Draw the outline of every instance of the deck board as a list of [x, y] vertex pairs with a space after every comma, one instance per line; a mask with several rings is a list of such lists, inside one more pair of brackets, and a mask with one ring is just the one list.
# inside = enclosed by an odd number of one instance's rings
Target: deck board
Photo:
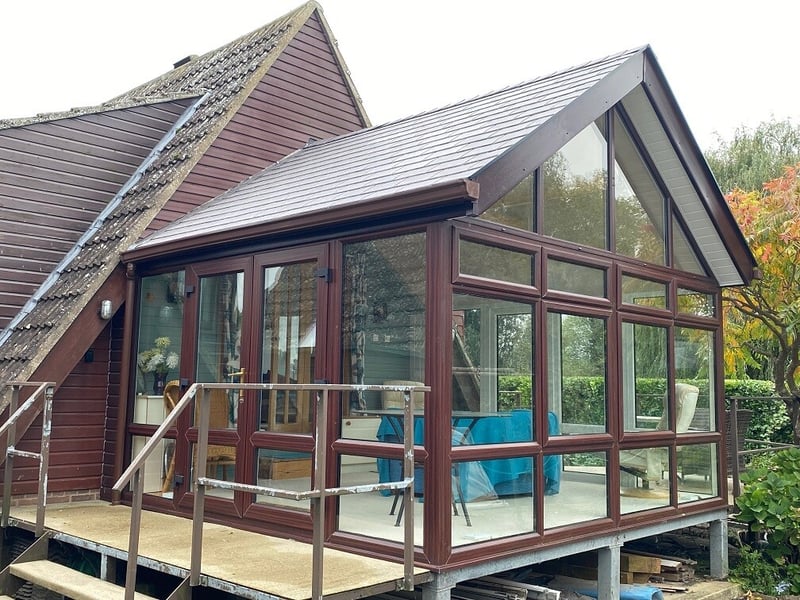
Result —
[[[312, 544], [244, 531], [221, 525], [206, 523], [204, 527], [202, 573], [210, 577], [291, 600], [305, 600], [311, 597]], [[48, 529], [121, 551], [127, 552], [131, 507], [98, 502], [48, 505], [45, 524]], [[392, 586], [403, 577], [403, 565], [382, 560], [330, 549], [324, 551], [324, 571], [323, 592], [325, 596], [359, 596], [358, 591], [387, 585]], [[161, 563], [188, 570], [190, 563], [191, 519], [145, 511], [142, 515], [139, 555]], [[14, 507], [11, 512], [11, 520], [23, 526], [35, 522], [35, 507]], [[416, 568], [415, 575], [425, 579], [428, 571]]]

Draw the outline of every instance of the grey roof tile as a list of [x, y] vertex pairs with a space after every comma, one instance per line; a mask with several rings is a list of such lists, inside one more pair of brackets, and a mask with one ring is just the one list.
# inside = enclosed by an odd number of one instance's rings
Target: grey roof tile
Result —
[[323, 211], [471, 177], [624, 62], [643, 49], [635, 49], [423, 114], [316, 143], [298, 151], [178, 220], [138, 242], [133, 248], [147, 248], [193, 237], [278, 221], [303, 214]]

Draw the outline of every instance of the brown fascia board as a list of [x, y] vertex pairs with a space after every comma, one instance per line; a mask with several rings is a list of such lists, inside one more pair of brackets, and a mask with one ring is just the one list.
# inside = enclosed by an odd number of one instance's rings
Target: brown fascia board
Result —
[[465, 202], [472, 206], [479, 197], [480, 187], [477, 182], [467, 179], [461, 179], [408, 192], [388, 195], [360, 202], [337, 209], [307, 213], [293, 217], [250, 227], [212, 233], [198, 237], [184, 238], [171, 242], [138, 248], [123, 253], [122, 259], [125, 263], [149, 260], [195, 249], [245, 241], [268, 235], [274, 235], [368, 218], [408, 212], [417, 209], [427, 209]]
[[474, 177], [481, 185], [481, 198], [476, 207], [478, 212], [482, 212], [508, 192], [577, 134], [616, 104], [638, 85], [642, 84], [644, 77], [644, 48], [633, 55], [589, 89], [495, 160], [481, 169]]
[[682, 163], [714, 225], [746, 286], [753, 279], [756, 263], [745, 238], [726, 202], [724, 197], [699, 147], [656, 59], [653, 52], [648, 48], [645, 54], [645, 77], [644, 88], [679, 159]]

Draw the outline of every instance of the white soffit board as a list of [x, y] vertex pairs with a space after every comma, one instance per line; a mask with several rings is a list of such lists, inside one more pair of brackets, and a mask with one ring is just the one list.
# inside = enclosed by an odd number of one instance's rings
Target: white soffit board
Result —
[[677, 155], [648, 98], [640, 85], [623, 98], [622, 103], [645, 147], [688, 227], [689, 233], [694, 239], [713, 275], [721, 286], [740, 285], [744, 283], [719, 234], [711, 218]]

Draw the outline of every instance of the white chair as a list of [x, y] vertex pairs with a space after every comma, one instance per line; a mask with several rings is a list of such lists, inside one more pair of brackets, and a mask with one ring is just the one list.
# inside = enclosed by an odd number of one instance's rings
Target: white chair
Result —
[[[642, 489], [650, 489], [650, 482], [662, 481], [664, 472], [669, 470], [669, 456], [666, 448], [645, 448], [620, 451], [620, 469], [642, 480]], [[683, 433], [687, 431], [695, 413], [699, 393], [699, 389], [693, 385], [677, 382], [675, 395], [677, 415], [676, 422], [676, 433]], [[664, 412], [655, 430], [668, 430], [668, 413]]]

